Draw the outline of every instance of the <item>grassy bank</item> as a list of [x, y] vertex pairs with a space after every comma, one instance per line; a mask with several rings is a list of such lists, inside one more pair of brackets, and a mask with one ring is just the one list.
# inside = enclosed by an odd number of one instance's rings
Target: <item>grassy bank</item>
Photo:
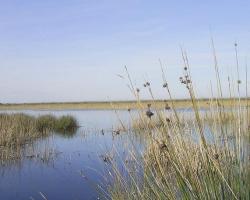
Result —
[[[129, 109], [127, 108], [133, 109], [137, 109], [139, 104], [135, 101], [113, 101], [111, 102], [71, 102], [59, 103], [61, 102], [55, 103], [36, 103], [14, 104], [0, 104], [0, 110], [23, 110], [27, 109], [36, 110], [59, 110], [82, 109], [90, 109], [88, 110], [95, 109]], [[141, 103], [140, 101], [142, 107], [146, 108], [149, 103], [153, 103], [155, 107], [160, 109], [160, 108], [164, 109], [166, 105], [170, 105], [172, 101], [168, 100], [154, 100], [154, 102], [151, 100], [141, 100]], [[174, 101], [176, 108], [191, 108], [192, 106], [192, 101], [189, 99], [177, 99], [179, 100], [174, 100]], [[201, 108], [208, 108], [210, 105], [211, 99], [197, 99], [197, 102]], [[234, 98], [229, 99], [225, 98], [220, 100], [223, 104], [224, 106], [228, 107], [232, 105], [237, 99], [232, 99]], [[250, 99], [243, 98], [241, 102], [243, 106], [249, 105], [250, 103]]]

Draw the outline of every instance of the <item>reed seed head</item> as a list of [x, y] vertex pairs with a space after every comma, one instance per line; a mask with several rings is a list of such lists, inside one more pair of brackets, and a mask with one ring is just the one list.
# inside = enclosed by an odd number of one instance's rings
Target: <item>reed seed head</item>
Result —
[[165, 110], [170, 110], [171, 109], [169, 105], [167, 103], [165, 106]]
[[151, 118], [154, 114], [149, 108], [146, 112], [147, 117], [151, 119]]
[[163, 84], [163, 88], [166, 88], [168, 85], [169, 84], [165, 83]]
[[167, 145], [163, 142], [159, 144], [160, 149], [163, 150], [167, 148]]

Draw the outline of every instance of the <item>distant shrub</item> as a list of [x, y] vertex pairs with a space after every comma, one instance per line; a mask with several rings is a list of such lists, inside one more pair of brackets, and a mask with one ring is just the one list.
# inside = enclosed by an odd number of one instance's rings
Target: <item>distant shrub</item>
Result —
[[74, 117], [70, 116], [63, 116], [58, 119], [57, 120], [55, 126], [55, 130], [59, 132], [70, 132], [76, 129], [78, 125], [76, 119]]
[[36, 121], [36, 127], [39, 132], [41, 132], [53, 130], [55, 129], [56, 122], [57, 120], [55, 116], [51, 115], [46, 115], [42, 116], [39, 116]]

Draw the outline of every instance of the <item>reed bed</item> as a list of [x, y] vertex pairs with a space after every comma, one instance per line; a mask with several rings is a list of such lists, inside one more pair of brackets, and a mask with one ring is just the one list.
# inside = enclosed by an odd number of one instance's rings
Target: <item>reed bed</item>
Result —
[[71, 135], [75, 131], [77, 127], [77, 123], [76, 119], [71, 116], [63, 116], [58, 118], [52, 115], [46, 115], [35, 117], [21, 113], [16, 114], [0, 114], [0, 164], [3, 164], [21, 160], [27, 148], [26, 147], [32, 146], [33, 142], [41, 138], [45, 138], [55, 132], [60, 133], [64, 135]]
[[40, 138], [46, 136], [52, 132], [63, 132], [70, 131], [73, 129], [77, 128], [77, 122], [74, 117], [68, 116], [63, 116], [58, 118], [52, 115], [47, 115], [36, 117], [31, 116], [21, 113], [19, 114], [0, 114], [0, 146], [15, 146], [22, 145], [35, 139]]
[[112, 164], [113, 168], [109, 173], [113, 182], [110, 186], [110, 194], [106, 198], [117, 199], [230, 199], [250, 199], [250, 124], [249, 105], [246, 85], [246, 104], [242, 104], [239, 88], [241, 83], [238, 77], [236, 84], [238, 92], [229, 105], [224, 105], [220, 80], [216, 57], [214, 52], [215, 66], [215, 71], [217, 80], [218, 98], [212, 97], [208, 102], [206, 112], [202, 111], [195, 94], [188, 61], [186, 53], [182, 51], [183, 60], [184, 62], [183, 75], [179, 80], [189, 92], [192, 111], [192, 115], [186, 116], [181, 114], [178, 110], [173, 99], [163, 71], [163, 88], [166, 90], [169, 97], [169, 111], [166, 113], [154, 107], [154, 96], [149, 82], [145, 82], [144, 86], [153, 97], [147, 112], [140, 101], [140, 90], [134, 87], [129, 74], [126, 70], [131, 90], [137, 100], [137, 118], [131, 117], [134, 132], [145, 135], [148, 142], [143, 153], [138, 152], [135, 147], [130, 153], [133, 165], [132, 166], [125, 161], [122, 162], [122, 171], [115, 162]]
[[[154, 112], [158, 112], [158, 113], [157, 117], [152, 117], [154, 118], [150, 119], [144, 114], [146, 112], [141, 112], [139, 118], [137, 114], [136, 117], [134, 115], [131, 121], [131, 129], [136, 132], [138, 131], [141, 132], [141, 130], [154, 129], [157, 127], [163, 127], [168, 125], [175, 126], [176, 126], [178, 122], [178, 126], [183, 126], [187, 123], [192, 123], [190, 124], [196, 123], [195, 117], [193, 112], [187, 113], [186, 113], [182, 111], [178, 111], [179, 113], [179, 123], [176, 119], [173, 114], [168, 112], [169, 113], [163, 112], [165, 111], [163, 111], [159, 110]], [[208, 125], [214, 125], [219, 121], [225, 125], [230, 123], [234, 123], [237, 122], [238, 117], [238, 113], [235, 111], [229, 111], [229, 110], [221, 112], [221, 116], [216, 115], [215, 112], [210, 112], [215, 108], [209, 108], [211, 109], [204, 110], [199, 112], [201, 121], [205, 124]], [[250, 113], [241, 113], [240, 118], [241, 121], [244, 121], [244, 118], [250, 118]]]

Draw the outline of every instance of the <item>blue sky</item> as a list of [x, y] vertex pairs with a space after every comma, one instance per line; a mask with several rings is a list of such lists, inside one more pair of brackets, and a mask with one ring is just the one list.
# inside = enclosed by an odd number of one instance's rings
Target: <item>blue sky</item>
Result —
[[[109, 100], [124, 100], [133, 98], [126, 85], [127, 81], [119, 78], [116, 74], [124, 74], [124, 66], [127, 66], [135, 84], [140, 88], [145, 80], [150, 81], [152, 85], [154, 93], [157, 98], [166, 98], [165, 93], [161, 86], [162, 84], [161, 71], [158, 59], [160, 58], [166, 67], [167, 76], [174, 98], [185, 98], [188, 94], [178, 80], [182, 73], [183, 62], [181, 58], [180, 45], [184, 47], [188, 53], [193, 77], [198, 97], [211, 97], [210, 81], [215, 89], [213, 62], [210, 37], [212, 32], [215, 43], [223, 85], [224, 94], [228, 95], [226, 78], [229, 75], [236, 79], [235, 67], [234, 42], [238, 43], [240, 66], [240, 74], [243, 84], [245, 84], [245, 64], [250, 52], [250, 1], [237, 0], [217, 1], [177, 1], [161, 0], [157, 1], [141, 0], [52, 0], [35, 1], [31, 0], [12, 0], [8, 1], [0, 0], [0, 102], [39, 102]], [[142, 98], [149, 98], [148, 92], [141, 90]]]

